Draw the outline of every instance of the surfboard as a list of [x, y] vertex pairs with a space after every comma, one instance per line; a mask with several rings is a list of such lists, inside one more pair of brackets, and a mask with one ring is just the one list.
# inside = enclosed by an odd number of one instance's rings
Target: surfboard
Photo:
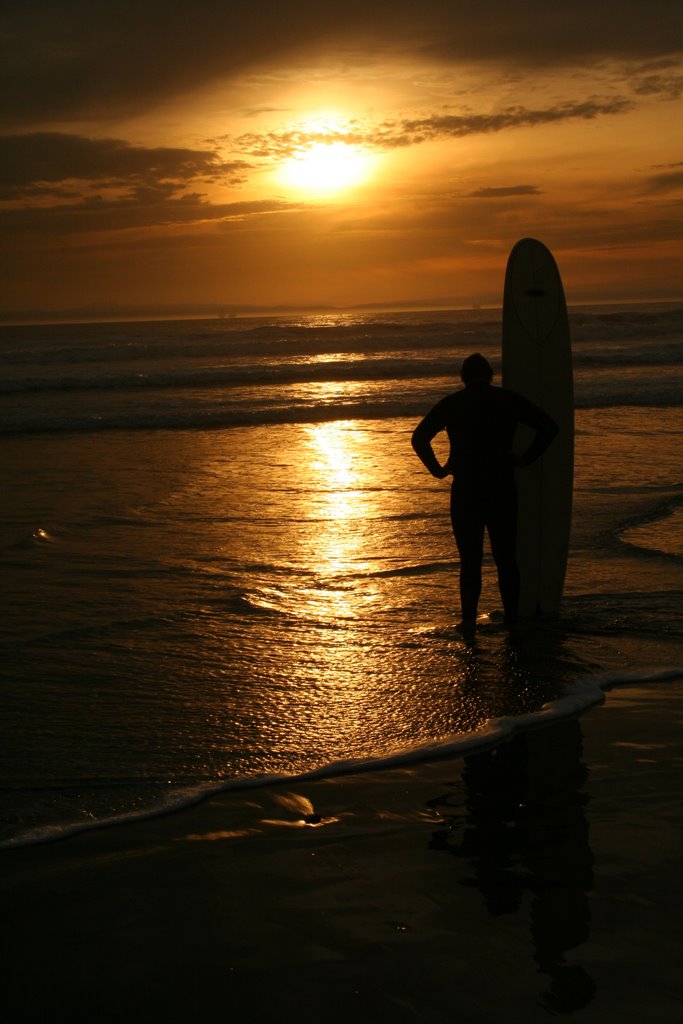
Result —
[[[541, 458], [532, 465], [517, 471], [518, 503], [518, 527], [517, 554], [521, 577], [520, 618], [541, 614], [558, 615], [565, 578], [570, 535], [573, 483], [574, 415], [572, 359], [569, 326], [563, 286], [554, 257], [544, 244], [532, 238], [524, 238], [515, 244], [509, 256], [505, 275], [502, 335], [502, 385], [526, 396], [550, 415], [559, 426], [559, 433]], [[521, 454], [528, 446], [534, 433], [527, 427], [519, 426], [513, 450]]]

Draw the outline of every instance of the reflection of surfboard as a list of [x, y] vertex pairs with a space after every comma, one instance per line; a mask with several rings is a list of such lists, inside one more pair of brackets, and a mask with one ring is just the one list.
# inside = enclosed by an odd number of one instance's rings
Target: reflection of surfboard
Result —
[[[521, 576], [520, 616], [526, 617], [539, 612], [554, 614], [558, 613], [565, 575], [570, 532], [573, 478], [573, 389], [571, 349], [565, 299], [561, 279], [553, 256], [543, 244], [531, 238], [524, 238], [513, 247], [507, 265], [504, 290], [502, 352], [503, 385], [526, 396], [548, 413], [558, 424], [560, 432], [544, 455], [534, 465], [518, 471], [519, 517], [517, 550]], [[520, 427], [514, 450], [521, 452], [527, 447], [533, 434], [525, 427]]]

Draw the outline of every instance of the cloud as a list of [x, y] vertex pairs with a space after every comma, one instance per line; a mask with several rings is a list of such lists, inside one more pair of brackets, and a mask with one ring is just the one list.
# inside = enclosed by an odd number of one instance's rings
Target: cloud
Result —
[[95, 234], [105, 231], [121, 231], [133, 229], [190, 225], [209, 222], [235, 221], [258, 215], [278, 213], [298, 209], [299, 205], [276, 199], [246, 201], [221, 204], [208, 202], [200, 195], [190, 194], [177, 198], [162, 198], [142, 195], [110, 200], [97, 197], [79, 202], [48, 206], [36, 206], [4, 210], [2, 219], [3, 230], [15, 237], [28, 235], [52, 238], [77, 234]]
[[244, 161], [223, 162], [214, 151], [164, 147], [150, 148], [132, 145], [119, 139], [94, 139], [76, 135], [53, 132], [21, 134], [0, 138], [0, 197], [11, 198], [43, 192], [54, 195], [65, 194], [64, 182], [87, 182], [111, 187], [124, 186], [140, 192], [153, 190], [170, 195], [192, 182], [239, 182], [248, 166]]
[[468, 197], [490, 199], [503, 198], [516, 196], [539, 195], [543, 194], [537, 186], [529, 185], [517, 185], [515, 186], [491, 187], [484, 187], [468, 193]]
[[668, 169], [663, 169], [658, 173], [647, 178], [644, 191], [648, 194], [665, 194], [683, 189], [683, 162], [679, 163], [671, 164]]
[[316, 143], [332, 143], [341, 141], [366, 147], [388, 150], [448, 139], [480, 134], [490, 134], [514, 128], [524, 128], [572, 120], [592, 120], [600, 116], [621, 115], [634, 109], [635, 103], [628, 98], [616, 96], [579, 102], [568, 102], [541, 109], [529, 109], [521, 106], [509, 107], [496, 113], [439, 114], [421, 118], [384, 121], [378, 125], [364, 127], [353, 121], [341, 131], [307, 131], [298, 129], [260, 134], [249, 133], [236, 138], [233, 143], [234, 151], [244, 153], [254, 158], [286, 158]]
[[[683, 37], [679, 0], [574, 0], [560, 4], [551, 4], [541, 0], [519, 0], [512, 8], [503, 0], [479, 0], [475, 8], [465, 9], [462, 3], [450, 4], [452, 17], [446, 21], [440, 34], [435, 33], [429, 52], [445, 59], [462, 60], [463, 50], [475, 59], [504, 61], [548, 67], [555, 65], [585, 64], [586, 60], [670, 55], [683, 52]], [[427, 1], [427, 9], [435, 6]]]
[[511, 107], [494, 114], [438, 115], [420, 119], [411, 119], [395, 124], [387, 123], [381, 127], [377, 136], [380, 145], [389, 147], [406, 145], [449, 138], [459, 138], [470, 135], [496, 133], [510, 128], [531, 127], [574, 119], [591, 120], [601, 115], [610, 115], [626, 113], [633, 109], [635, 103], [622, 97], [615, 97], [599, 101], [569, 102], [542, 109], [529, 109], [522, 107]]
[[656, 96], [672, 100], [679, 99], [683, 94], [683, 74], [675, 73], [653, 73], [640, 76], [633, 84], [633, 91], [640, 96]]
[[33, 133], [0, 138], [0, 197], [14, 203], [3, 210], [3, 229], [20, 234], [71, 235], [75, 233], [185, 224], [241, 218], [291, 209], [292, 205], [277, 199], [224, 203], [209, 202], [196, 187], [217, 182], [234, 184], [241, 181], [248, 164], [239, 160], [225, 163], [213, 150], [133, 146], [118, 139], [95, 139], [59, 133]]
[[166, 0], [103, 0], [95, 5], [89, 0], [26, 0], [4, 6], [0, 29], [6, 45], [0, 80], [0, 112], [5, 124], [46, 125], [63, 120], [132, 114], [221, 78], [233, 77], [246, 71], [324, 63], [337, 58], [356, 65], [397, 56], [460, 65], [464, 62], [490, 62], [499, 67], [523, 64], [556, 68], [602, 58], [655, 58], [683, 51], [680, 0], [577, 0], [564, 4], [550, 4], [545, 0], [519, 0], [512, 11], [507, 0], [481, 0], [474, 6], [467, 0], [372, 0], [328, 0], [290, 0], [286, 3], [258, 0], [240, 6], [220, 0], [197, 0], [191, 5], [170, 3]]

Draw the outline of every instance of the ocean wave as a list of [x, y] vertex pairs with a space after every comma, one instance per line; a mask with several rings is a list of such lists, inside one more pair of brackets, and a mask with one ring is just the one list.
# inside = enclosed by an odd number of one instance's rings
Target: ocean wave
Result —
[[652, 552], [662, 556], [678, 560], [683, 558], [683, 499], [678, 498], [667, 503], [646, 517], [633, 521], [619, 529], [616, 536], [621, 542], [641, 551]]
[[331, 762], [298, 774], [261, 774], [174, 788], [165, 792], [150, 806], [93, 820], [81, 821], [37, 827], [0, 842], [0, 849], [12, 849], [60, 840], [82, 832], [154, 818], [181, 810], [223, 792], [245, 790], [280, 784], [298, 784], [350, 774], [391, 769], [406, 765], [446, 758], [456, 758], [493, 748], [512, 738], [515, 734], [577, 716], [605, 699], [605, 692], [617, 686], [664, 683], [683, 677], [683, 665], [628, 671], [616, 671], [580, 678], [566, 685], [564, 694], [535, 711], [517, 716], [506, 716], [490, 720], [476, 730], [454, 734], [433, 742], [407, 746], [383, 755]]
[[[98, 366], [81, 366], [65, 362], [59, 367], [33, 364], [22, 371], [6, 372], [0, 383], [0, 395], [10, 395], [113, 391], [128, 392], [191, 389], [222, 389], [350, 382], [416, 381], [443, 380], [445, 387], [458, 385], [458, 367], [467, 350], [453, 345], [452, 339], [439, 350], [430, 345], [404, 351], [382, 348], [353, 353], [338, 346], [324, 353], [309, 352], [289, 357], [280, 350], [277, 355], [255, 359], [252, 351], [250, 359], [225, 355], [201, 366], [195, 361], [169, 358], [168, 353], [143, 369], [136, 363], [114, 369], [107, 360]], [[659, 387], [666, 393], [672, 386], [681, 389], [680, 342], [662, 347], [645, 346], [637, 351], [574, 349], [574, 368], [579, 399], [590, 394], [611, 395], [614, 388], [627, 391], [635, 400], [642, 388], [649, 392]], [[497, 376], [501, 372], [498, 348], [481, 346], [489, 359]], [[609, 386], [605, 387], [605, 379], [594, 380], [598, 369], [609, 375]]]
[[[0, 327], [0, 355], [5, 366], [47, 367], [101, 364], [232, 358], [261, 359], [346, 352], [354, 354], [382, 353], [393, 349], [412, 351], [456, 349], [465, 353], [481, 347], [495, 351], [500, 346], [501, 310], [481, 310], [447, 310], [389, 314], [331, 314], [327, 316], [245, 318], [206, 320], [151, 321], [136, 323], [54, 324]], [[675, 304], [664, 304], [654, 307], [583, 307], [570, 309], [570, 329], [575, 348], [588, 361], [614, 363], [626, 358], [635, 363], [677, 360], [677, 350], [683, 337], [683, 308]]]
[[500, 318], [468, 323], [435, 316], [418, 320], [377, 322], [367, 318], [353, 325], [319, 325], [313, 320], [306, 326], [286, 320], [258, 326], [249, 321], [240, 321], [238, 326], [186, 321], [163, 323], [118, 325], [104, 324], [39, 327], [0, 328], [0, 352], [4, 364], [10, 366], [43, 366], [151, 361], [188, 359], [253, 358], [262, 359], [306, 355], [323, 355], [343, 351], [359, 354], [385, 351], [395, 346], [401, 349], [439, 349], [480, 344], [484, 346], [498, 344], [500, 336]]
[[[453, 568], [453, 562], [446, 562], [440, 561], [436, 562], [405, 566], [368, 572], [360, 574], [348, 574], [347, 579], [392, 578], [408, 578], [418, 576], [437, 574]], [[426, 518], [424, 513], [419, 516], [422, 519]], [[404, 522], [407, 517], [402, 517]]]
[[[489, 311], [343, 316], [227, 321], [183, 321], [162, 323], [67, 325], [0, 329], [0, 356], [6, 369], [0, 384], [0, 433], [120, 429], [182, 429], [321, 422], [343, 419], [420, 417], [438, 398], [459, 386], [458, 371], [462, 358], [475, 349], [488, 356], [500, 380], [500, 313]], [[679, 351], [683, 336], [683, 310], [572, 310], [576, 408], [647, 407], [679, 407], [683, 380]]]
[[[226, 429], [294, 424], [312, 424], [347, 420], [409, 419], [417, 421], [449, 388], [434, 383], [430, 390], [421, 394], [386, 394], [375, 397], [289, 403], [258, 404], [250, 405], [245, 399], [233, 407], [217, 398], [213, 404], [173, 401], [168, 404], [134, 403], [123, 409], [117, 408], [88, 412], [82, 408], [69, 406], [53, 413], [42, 406], [21, 403], [11, 410], [5, 408], [0, 419], [0, 434], [58, 433], [71, 432], [78, 433], [111, 430], [171, 430]], [[615, 395], [603, 394], [578, 395], [575, 403], [576, 409], [639, 408], [677, 408], [681, 405], [679, 385], [666, 386]]]
[[238, 388], [248, 386], [284, 386], [300, 383], [317, 383], [369, 381], [382, 381], [394, 379], [454, 378], [455, 354], [452, 362], [420, 356], [397, 357], [392, 353], [365, 357], [361, 359], [336, 358], [332, 361], [318, 362], [312, 359], [301, 361], [276, 360], [268, 362], [213, 365], [206, 367], [177, 367], [173, 369], [158, 368], [154, 370], [75, 375], [33, 374], [22, 377], [7, 377], [0, 381], [0, 394], [42, 392], [155, 390], [193, 388]]
[[105, 430], [173, 430], [220, 429], [305, 423], [320, 423], [356, 419], [390, 419], [406, 417], [419, 418], [424, 414], [426, 402], [417, 400], [406, 402], [385, 400], [377, 402], [331, 402], [324, 405], [296, 406], [284, 406], [265, 409], [243, 409], [233, 410], [222, 408], [206, 409], [180, 408], [152, 410], [136, 408], [122, 412], [117, 411], [88, 414], [73, 412], [49, 416], [39, 410], [19, 410], [18, 414], [0, 423], [0, 433], [15, 434], [50, 432], [91, 432]]

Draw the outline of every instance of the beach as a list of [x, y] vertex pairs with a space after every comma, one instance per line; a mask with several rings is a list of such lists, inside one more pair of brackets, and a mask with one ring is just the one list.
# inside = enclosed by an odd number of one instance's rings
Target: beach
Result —
[[224, 793], [178, 813], [3, 853], [3, 920], [7, 942], [3, 1004], [13, 1021], [50, 1020], [59, 1008], [75, 1021], [181, 1020], [225, 1013], [243, 1020], [472, 1022], [545, 1020], [556, 1013], [580, 1022], [672, 1022], [678, 1018], [683, 992], [680, 975], [680, 886], [683, 680], [652, 687], [628, 686], [609, 691], [605, 702], [583, 715], [522, 733], [495, 752], [242, 792]]

